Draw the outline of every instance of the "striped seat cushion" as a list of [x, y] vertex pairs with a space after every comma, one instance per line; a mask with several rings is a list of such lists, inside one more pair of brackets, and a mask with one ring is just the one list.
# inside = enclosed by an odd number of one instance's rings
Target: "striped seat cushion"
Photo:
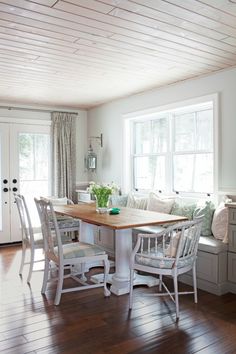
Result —
[[[57, 215], [57, 221], [59, 229], [62, 229], [75, 228], [79, 229], [80, 224], [80, 220], [76, 218], [74, 218], [69, 216]], [[54, 222], [50, 221], [50, 226], [53, 230], [53, 223]]]
[[58, 221], [58, 225], [59, 229], [77, 228], [79, 229], [80, 223], [79, 219], [73, 218], [65, 218], [67, 219], [59, 220]]
[[[107, 253], [103, 250], [103, 249], [96, 245], [82, 242], [75, 242], [64, 245], [63, 246], [63, 255], [65, 259], [77, 258], [82, 257], [88, 257], [92, 256], [103, 255]], [[58, 250], [56, 246], [54, 249], [55, 254], [58, 254]]]

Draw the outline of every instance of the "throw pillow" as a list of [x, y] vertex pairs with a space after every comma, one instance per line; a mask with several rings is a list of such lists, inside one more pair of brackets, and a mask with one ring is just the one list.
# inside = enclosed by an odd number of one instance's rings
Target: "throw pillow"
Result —
[[228, 243], [228, 209], [229, 208], [225, 207], [224, 203], [220, 203], [220, 204], [216, 209], [213, 216], [212, 225], [212, 230], [213, 236], [217, 239], [221, 240], [225, 243]]
[[165, 199], [161, 198], [154, 193], [152, 191], [149, 195], [148, 201], [147, 204], [147, 210], [163, 213], [169, 214], [171, 211], [172, 207], [174, 203], [174, 199], [166, 198]]
[[132, 193], [131, 192], [128, 196], [127, 205], [128, 208], [142, 209], [146, 209], [147, 207], [147, 197], [139, 196], [140, 195], [135, 195]]
[[213, 215], [215, 210], [215, 208], [214, 204], [210, 201], [205, 201], [205, 204], [196, 208], [193, 215], [194, 219], [196, 217], [204, 216], [202, 224], [201, 235], [204, 236], [211, 236], [212, 234], [211, 228], [212, 224]]
[[166, 249], [165, 252], [165, 256], [168, 257], [174, 258], [176, 255], [178, 247], [180, 236], [181, 236], [181, 232], [177, 232], [171, 239], [170, 243]]
[[188, 218], [190, 221], [193, 217], [193, 214], [196, 207], [196, 203], [190, 204], [185, 204], [179, 203], [176, 201], [173, 206], [171, 212], [172, 215], [184, 216]]

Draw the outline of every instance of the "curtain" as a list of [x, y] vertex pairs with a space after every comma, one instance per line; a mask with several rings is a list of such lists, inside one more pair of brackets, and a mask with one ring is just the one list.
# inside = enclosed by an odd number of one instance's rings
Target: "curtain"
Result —
[[75, 199], [76, 169], [76, 155], [75, 136], [75, 132], [76, 128], [75, 121], [77, 114], [73, 113], [57, 112], [52, 112], [51, 116], [52, 120], [52, 192], [54, 196], [59, 197], [67, 197], [73, 200]]

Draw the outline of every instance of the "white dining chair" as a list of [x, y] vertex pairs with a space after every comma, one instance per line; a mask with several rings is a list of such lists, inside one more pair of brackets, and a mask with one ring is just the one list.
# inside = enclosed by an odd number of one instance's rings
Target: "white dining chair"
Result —
[[[38, 260], [35, 260], [35, 249], [39, 249], [43, 250], [43, 239], [42, 232], [34, 232], [32, 225], [30, 216], [26, 202], [24, 196], [20, 194], [14, 193], [15, 203], [16, 201], [17, 208], [19, 215], [21, 228], [22, 238], [22, 254], [20, 267], [19, 274], [22, 275], [24, 266], [29, 264], [29, 269], [27, 279], [27, 283], [30, 283], [33, 270], [33, 267], [35, 263], [44, 261], [44, 257]], [[30, 259], [28, 262], [26, 259], [27, 249], [30, 253]]]
[[[176, 314], [176, 320], [179, 320], [179, 295], [194, 294], [194, 302], [197, 303], [196, 261], [197, 257], [197, 251], [202, 222], [202, 218], [199, 218], [192, 221], [188, 221], [176, 224], [158, 233], [152, 234], [138, 234], [137, 242], [132, 252], [130, 266], [131, 271], [130, 274], [130, 289], [129, 306], [132, 310], [133, 298], [133, 287], [134, 271], [140, 271], [158, 275], [159, 277], [159, 292], [149, 295], [160, 296], [169, 295], [175, 304]], [[178, 287], [178, 276], [191, 270], [193, 273], [193, 291], [179, 292]], [[163, 276], [168, 276], [173, 278], [174, 288], [174, 292], [171, 292], [163, 281]], [[166, 292], [161, 292], [163, 287]]]
[[[44, 275], [42, 289], [42, 294], [45, 294], [48, 280], [49, 282], [49, 267], [50, 263], [54, 263], [58, 269], [57, 289], [54, 304], [57, 305], [60, 303], [61, 295], [63, 293], [101, 287], [104, 287], [104, 296], [110, 296], [110, 292], [107, 287], [107, 278], [109, 271], [109, 264], [108, 257], [104, 250], [95, 244], [90, 244], [82, 242], [75, 242], [63, 245], [61, 241], [61, 231], [59, 228], [57, 219], [51, 202], [41, 199], [35, 198], [35, 202], [41, 215], [42, 225], [42, 230], [44, 239], [45, 261]], [[102, 260], [104, 267], [104, 277], [102, 283], [94, 284], [89, 284], [84, 276], [86, 262], [98, 262]], [[74, 287], [63, 288], [64, 279], [70, 277], [81, 285]], [[65, 274], [65, 270], [69, 271], [69, 274]], [[51, 223], [53, 223], [53, 228], [51, 227]], [[53, 237], [53, 233], [55, 233], [55, 237]]]
[[[22, 236], [22, 254], [20, 268], [19, 273], [22, 277], [24, 266], [29, 264], [29, 267], [27, 279], [27, 283], [30, 283], [33, 270], [34, 272], [34, 263], [44, 262], [44, 255], [42, 258], [35, 260], [35, 254], [38, 249], [43, 251], [44, 247], [43, 236], [41, 230], [37, 231], [33, 228], [29, 211], [26, 201], [24, 196], [18, 193], [13, 193], [17, 207], [18, 212], [19, 216]], [[77, 231], [79, 228], [79, 220], [68, 217], [62, 217], [58, 216], [58, 220], [59, 226], [63, 231], [62, 236], [62, 243], [67, 243], [71, 241], [70, 237], [68, 237], [67, 233]], [[61, 203], [67, 202], [67, 198], [62, 200], [61, 199]], [[74, 202], [68, 201], [71, 205]], [[29, 257], [27, 257], [27, 253], [29, 253]]]
[[[80, 225], [80, 221], [79, 219], [68, 216], [62, 215], [56, 215], [59, 228], [64, 231], [64, 234], [69, 233], [69, 234], [74, 236], [75, 232], [79, 233]], [[74, 204], [72, 200], [66, 197], [61, 197], [61, 198], [53, 196], [49, 196], [51, 197], [40, 197], [40, 199], [51, 202], [53, 206], [64, 205], [72, 205]]]

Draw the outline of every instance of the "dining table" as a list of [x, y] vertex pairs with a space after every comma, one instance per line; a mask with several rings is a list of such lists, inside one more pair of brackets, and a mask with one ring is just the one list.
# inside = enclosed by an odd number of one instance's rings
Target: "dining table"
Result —
[[[80, 203], [82, 204], [66, 205], [60, 205], [54, 206], [54, 210], [58, 214], [69, 216], [80, 219], [79, 241], [83, 242], [94, 243], [94, 227], [106, 228], [115, 231], [111, 233], [111, 237], [115, 236], [115, 273], [109, 275], [109, 281], [111, 284], [111, 292], [117, 296], [129, 293], [130, 279], [130, 258], [132, 250], [132, 229], [144, 226], [157, 225], [162, 225], [184, 221], [187, 219], [186, 217], [133, 208], [121, 207], [119, 214], [112, 215], [108, 213], [99, 214], [96, 210], [96, 203]], [[150, 286], [158, 285], [158, 279], [150, 276], [135, 274], [134, 285], [140, 285], [144, 284]], [[99, 275], [92, 277], [99, 282]]]

